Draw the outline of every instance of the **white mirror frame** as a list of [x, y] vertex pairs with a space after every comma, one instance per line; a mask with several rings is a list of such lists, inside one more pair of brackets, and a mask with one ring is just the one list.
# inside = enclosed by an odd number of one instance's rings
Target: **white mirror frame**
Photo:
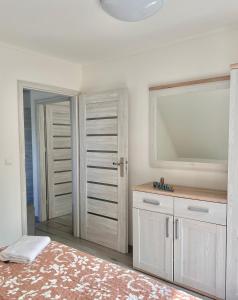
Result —
[[225, 75], [206, 79], [202, 79], [184, 82], [175, 83], [162, 85], [149, 88], [149, 140], [149, 145], [150, 163], [151, 167], [155, 168], [174, 169], [181, 169], [194, 170], [227, 172], [228, 166], [227, 160], [217, 162], [217, 161], [212, 162], [212, 160], [204, 160], [204, 162], [190, 161], [172, 161], [158, 160], [157, 157], [158, 150], [157, 135], [157, 99], [158, 95], [169, 95], [177, 93], [181, 93], [185, 91], [197, 89], [197, 86], [203, 84], [203, 88], [210, 88], [209, 83], [216, 83], [217, 81], [218, 86], [224, 85], [229, 87], [230, 79], [230, 75]]

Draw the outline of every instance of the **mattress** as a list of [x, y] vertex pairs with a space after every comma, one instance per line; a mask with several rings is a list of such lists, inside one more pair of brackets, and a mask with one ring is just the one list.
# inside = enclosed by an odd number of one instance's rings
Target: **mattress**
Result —
[[106, 299], [125, 300], [170, 299], [183, 300], [194, 300], [199, 298], [193, 297], [166, 284], [143, 274], [117, 265], [79, 251], [59, 243], [51, 242], [43, 251], [32, 264], [0, 263], [0, 299], [64, 299], [86, 299], [102, 300]]

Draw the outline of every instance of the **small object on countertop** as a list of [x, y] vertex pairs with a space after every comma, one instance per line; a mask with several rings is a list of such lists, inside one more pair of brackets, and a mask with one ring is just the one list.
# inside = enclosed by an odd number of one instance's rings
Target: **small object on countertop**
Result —
[[159, 183], [158, 181], [154, 181], [153, 183], [153, 187], [156, 189], [162, 190], [170, 192], [174, 192], [174, 190], [172, 186], [173, 185], [166, 184], [164, 183], [164, 179], [165, 178], [161, 177]]
[[160, 180], [160, 185], [163, 186], [165, 181], [164, 182], [164, 177], [161, 177]]

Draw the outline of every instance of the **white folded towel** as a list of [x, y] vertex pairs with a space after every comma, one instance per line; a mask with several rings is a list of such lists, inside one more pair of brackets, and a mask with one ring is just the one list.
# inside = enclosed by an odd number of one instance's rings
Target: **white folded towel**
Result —
[[0, 253], [0, 260], [5, 261], [7, 261], [19, 263], [29, 263], [33, 261], [41, 252], [51, 241], [49, 237], [43, 236], [24, 236], [21, 238], [16, 242], [5, 249], [1, 252]]

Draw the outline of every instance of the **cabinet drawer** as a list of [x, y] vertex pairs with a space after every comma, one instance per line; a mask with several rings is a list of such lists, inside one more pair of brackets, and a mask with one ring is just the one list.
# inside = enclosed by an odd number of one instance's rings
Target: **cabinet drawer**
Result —
[[134, 193], [133, 191], [133, 207], [150, 211], [165, 213], [173, 215], [173, 197], [167, 196], [158, 195], [150, 193], [139, 192], [135, 191]]
[[226, 204], [216, 203], [203, 201], [186, 199], [180, 198], [174, 198], [174, 215], [178, 217], [182, 217], [212, 223], [224, 225], [226, 225]]

